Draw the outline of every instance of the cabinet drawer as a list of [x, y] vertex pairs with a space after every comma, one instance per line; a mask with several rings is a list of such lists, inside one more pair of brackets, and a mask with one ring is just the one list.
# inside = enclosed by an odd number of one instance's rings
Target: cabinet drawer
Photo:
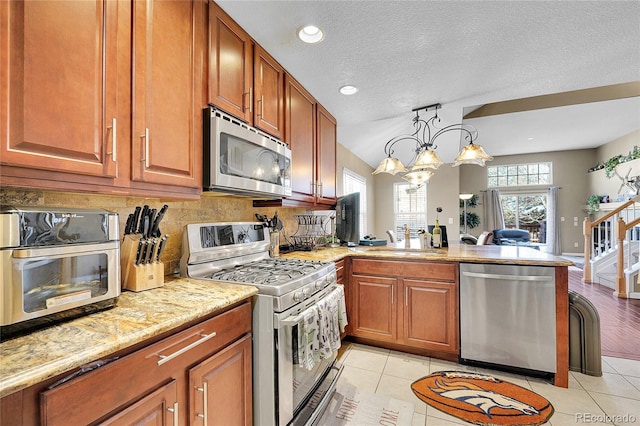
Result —
[[202, 360], [221, 349], [241, 336], [251, 331], [251, 303], [245, 303], [237, 307], [191, 327], [165, 339], [125, 356], [102, 367], [41, 393], [41, 424], [49, 425], [87, 424], [124, 409], [139, 400], [154, 389], [161, 383], [183, 376], [186, 368]]
[[352, 274], [379, 275], [406, 278], [425, 278], [439, 280], [456, 281], [457, 267], [455, 263], [419, 262], [383, 261], [371, 259], [352, 259]]

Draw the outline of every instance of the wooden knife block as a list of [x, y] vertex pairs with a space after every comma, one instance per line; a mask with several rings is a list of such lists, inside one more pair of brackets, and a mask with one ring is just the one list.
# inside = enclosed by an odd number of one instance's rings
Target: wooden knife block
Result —
[[121, 248], [121, 279], [122, 289], [125, 289], [137, 292], [160, 287], [164, 285], [164, 263], [158, 262], [136, 265], [135, 264], [136, 255], [141, 235], [125, 235], [124, 241]]

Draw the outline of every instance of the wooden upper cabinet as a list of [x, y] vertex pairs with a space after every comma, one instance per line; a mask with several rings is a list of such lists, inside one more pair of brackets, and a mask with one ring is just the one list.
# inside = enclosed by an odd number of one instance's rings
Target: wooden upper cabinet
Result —
[[206, 5], [203, 0], [185, 1], [163, 1], [141, 0], [133, 2], [133, 94], [132, 117], [132, 180], [196, 188], [201, 187], [202, 159], [202, 109], [205, 105], [203, 89], [203, 62], [206, 33], [205, 11]]
[[119, 59], [116, 45], [117, 27], [117, 12], [121, 2], [87, 1], [70, 1], [4, 1], [0, 2], [1, 59], [0, 70], [0, 96], [2, 100], [0, 110], [0, 133], [2, 140], [0, 151], [0, 161], [6, 165], [110, 178], [117, 176], [117, 130], [119, 117], [116, 100], [117, 63]]
[[326, 109], [321, 105], [293, 78], [287, 74], [285, 78], [285, 142], [289, 144], [292, 154], [292, 195], [289, 199], [304, 203], [331, 205], [336, 203], [336, 121]]
[[253, 125], [253, 44], [249, 35], [237, 24], [215, 3], [211, 2], [209, 6], [209, 91], [207, 100], [226, 112], [244, 120]]
[[331, 205], [336, 203], [336, 134], [337, 123], [334, 117], [324, 108], [318, 104], [317, 107], [317, 203]]
[[314, 186], [316, 170], [315, 163], [316, 125], [316, 101], [299, 83], [290, 76], [286, 74], [285, 79], [285, 140], [291, 150], [292, 160], [292, 198], [306, 202], [315, 202]]
[[254, 46], [254, 126], [270, 134], [279, 139], [283, 139], [284, 115], [284, 109], [283, 105], [284, 95], [284, 69], [265, 51], [258, 45]]

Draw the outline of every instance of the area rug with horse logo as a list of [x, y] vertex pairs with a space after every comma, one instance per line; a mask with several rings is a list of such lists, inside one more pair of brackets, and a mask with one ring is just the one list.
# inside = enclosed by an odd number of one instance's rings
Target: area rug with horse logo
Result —
[[544, 423], [552, 416], [554, 409], [551, 403], [543, 397], [532, 391], [500, 379], [484, 374], [460, 371], [439, 371], [413, 382], [411, 388], [416, 396], [429, 405], [445, 413], [471, 423], [479, 425], [539, 425]]

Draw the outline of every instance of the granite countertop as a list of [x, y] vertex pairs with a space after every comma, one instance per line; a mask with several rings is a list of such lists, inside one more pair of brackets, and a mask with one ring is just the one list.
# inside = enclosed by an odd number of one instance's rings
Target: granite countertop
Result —
[[0, 398], [113, 353], [210, 314], [257, 294], [257, 288], [250, 286], [221, 283], [185, 278], [167, 278], [164, 286], [138, 293], [123, 291], [118, 300], [116, 307], [73, 320], [0, 343]]
[[484, 245], [480, 246], [452, 243], [448, 248], [436, 249], [431, 248], [424, 250], [419, 248], [418, 240], [412, 240], [410, 248], [406, 249], [403, 242], [384, 246], [366, 246], [327, 248], [318, 248], [318, 250], [293, 252], [281, 256], [308, 260], [331, 261], [335, 262], [349, 256], [354, 257], [385, 258], [385, 259], [406, 260], [412, 259], [419, 260], [506, 264], [546, 266], [570, 266], [575, 264], [570, 260], [542, 252], [529, 247], [516, 246]]

